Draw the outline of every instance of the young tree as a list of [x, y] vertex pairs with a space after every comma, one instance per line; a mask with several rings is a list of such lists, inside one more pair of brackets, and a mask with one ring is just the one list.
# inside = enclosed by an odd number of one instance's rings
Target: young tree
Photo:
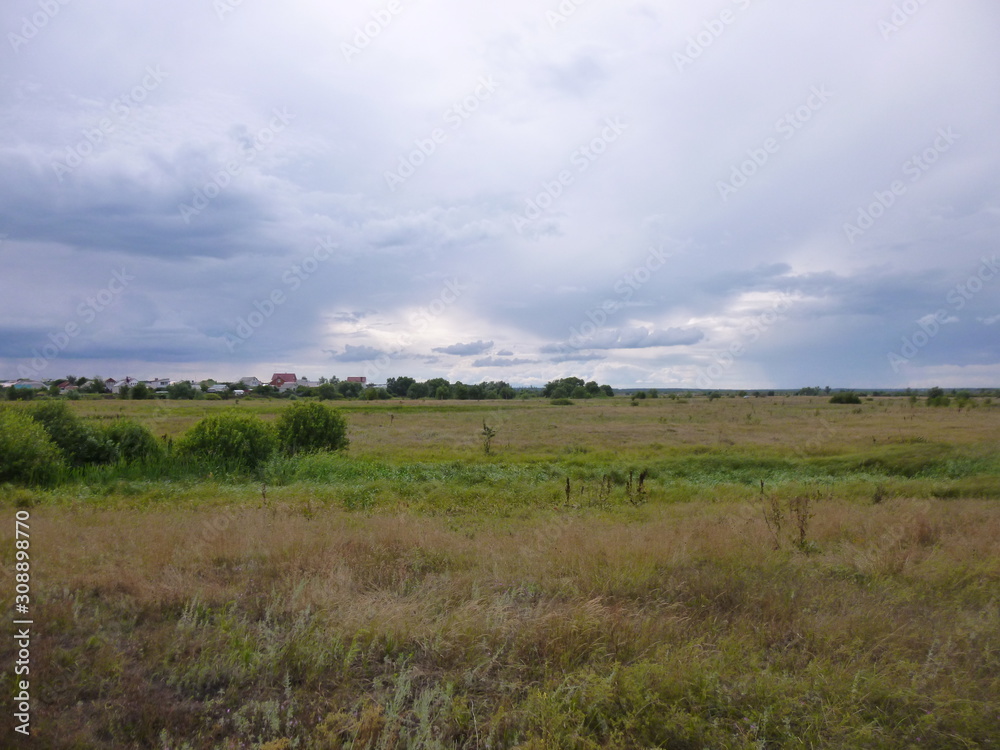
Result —
[[416, 382], [414, 378], [402, 376], [388, 378], [386, 382], [386, 389], [392, 396], [402, 397], [406, 396], [409, 388]]
[[170, 384], [167, 389], [168, 398], [173, 399], [185, 399], [189, 400], [195, 398], [196, 392], [194, 387], [189, 381], [181, 381], [179, 382]]
[[0, 411], [0, 482], [48, 483], [57, 477], [64, 464], [63, 454], [52, 440], [45, 427], [21, 410], [5, 409]]
[[343, 416], [336, 410], [329, 406], [316, 402], [299, 401], [283, 410], [276, 423], [277, 436], [282, 450], [293, 455], [300, 452], [331, 451], [345, 450], [348, 446], [347, 424]]
[[116, 449], [94, 425], [81, 419], [72, 412], [65, 401], [48, 401], [34, 406], [28, 414], [45, 429], [51, 439], [61, 450], [71, 465], [77, 466], [110, 463], [118, 457]]
[[357, 398], [361, 393], [363, 389], [363, 384], [356, 382], [352, 382], [344, 381], [337, 384], [337, 387], [340, 393], [346, 398]]
[[201, 420], [180, 440], [178, 448], [181, 454], [212, 464], [221, 464], [229, 468], [254, 469], [262, 465], [273, 453], [278, 443], [274, 427], [256, 416], [238, 409], [225, 409]]
[[429, 389], [426, 383], [413, 383], [407, 390], [406, 394], [409, 399], [419, 399], [426, 398], [429, 393]]
[[[450, 382], [443, 378], [434, 378], [425, 382], [428, 388], [429, 394], [436, 398], [449, 398], [451, 389]], [[444, 396], [438, 395], [442, 388], [448, 391], [448, 396]]]
[[131, 388], [130, 398], [134, 400], [147, 400], [155, 397], [152, 390], [145, 384], [140, 382]]
[[315, 389], [316, 393], [321, 400], [329, 400], [338, 399], [342, 397], [335, 384], [328, 382], [326, 382], [321, 384]]

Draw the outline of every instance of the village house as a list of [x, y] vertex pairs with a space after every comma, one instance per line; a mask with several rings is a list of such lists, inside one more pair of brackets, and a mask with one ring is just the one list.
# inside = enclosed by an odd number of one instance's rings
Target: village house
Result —
[[25, 379], [19, 379], [14, 381], [8, 381], [1, 384], [4, 388], [9, 388], [43, 390], [48, 387], [41, 381]]
[[270, 385], [276, 388], [280, 391], [286, 391], [293, 390], [298, 387], [299, 383], [298, 379], [294, 373], [274, 373], [270, 382]]
[[111, 378], [106, 379], [104, 384], [107, 390], [114, 394], [119, 394], [122, 388], [125, 387], [130, 388], [138, 384], [138, 380], [130, 376], [126, 376], [124, 379], [118, 380]]

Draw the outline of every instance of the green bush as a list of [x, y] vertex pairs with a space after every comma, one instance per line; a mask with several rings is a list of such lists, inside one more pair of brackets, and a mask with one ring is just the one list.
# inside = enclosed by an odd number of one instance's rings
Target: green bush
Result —
[[105, 439], [114, 446], [119, 460], [131, 462], [157, 458], [163, 455], [163, 448], [148, 428], [132, 420], [119, 418], [106, 426], [103, 431]]
[[349, 444], [346, 421], [337, 410], [321, 403], [301, 401], [293, 404], [282, 412], [276, 423], [277, 433], [282, 449], [290, 454], [320, 451], [334, 451], [346, 449]]
[[256, 416], [233, 409], [214, 414], [199, 421], [179, 442], [178, 449], [181, 455], [212, 464], [235, 468], [255, 469], [265, 463], [275, 450], [276, 437], [274, 428]]
[[33, 406], [28, 414], [44, 428], [53, 442], [64, 454], [70, 465], [75, 466], [112, 463], [117, 459], [117, 452], [114, 446], [99, 429], [76, 416], [65, 401], [46, 401]]
[[841, 392], [833, 395], [830, 399], [830, 403], [835, 404], [861, 404], [861, 400], [859, 396], [853, 392]]
[[568, 398], [562, 397], [559, 397], [551, 399], [550, 404], [556, 406], [568, 406], [573, 405], [573, 401]]
[[63, 457], [59, 449], [52, 441], [44, 427], [21, 410], [3, 409], [0, 413], [0, 481], [5, 481], [44, 484], [49, 483], [56, 478], [63, 467]]

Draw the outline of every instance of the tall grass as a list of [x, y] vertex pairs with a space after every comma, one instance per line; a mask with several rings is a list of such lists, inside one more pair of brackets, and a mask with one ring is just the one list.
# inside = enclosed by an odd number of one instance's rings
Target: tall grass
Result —
[[890, 499], [873, 508], [832, 499], [817, 505], [810, 531], [816, 550], [774, 549], [756, 503], [648, 505], [620, 514], [600, 510], [538, 511], [502, 522], [396, 515], [367, 517], [321, 508], [308, 517], [290, 505], [227, 504], [210, 510], [62, 512], [37, 507], [33, 513], [38, 588], [35, 619], [46, 631], [36, 646], [37, 741], [49, 747], [266, 747], [574, 747], [828, 747], [995, 746], [1000, 706], [1000, 519], [989, 502], [936, 503]]

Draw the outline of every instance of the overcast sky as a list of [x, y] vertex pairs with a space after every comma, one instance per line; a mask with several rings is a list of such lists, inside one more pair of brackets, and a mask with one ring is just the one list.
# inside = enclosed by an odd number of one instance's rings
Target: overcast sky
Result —
[[993, 0], [730, 0], [657, 2], [420, 0], [334, 2], [241, 0], [4, 0], [0, 22], [0, 378], [82, 375], [232, 379], [290, 371], [307, 377], [365, 375], [376, 383], [393, 376], [537, 384], [570, 374], [621, 387], [1000, 386], [1000, 43], [1000, 5]]

